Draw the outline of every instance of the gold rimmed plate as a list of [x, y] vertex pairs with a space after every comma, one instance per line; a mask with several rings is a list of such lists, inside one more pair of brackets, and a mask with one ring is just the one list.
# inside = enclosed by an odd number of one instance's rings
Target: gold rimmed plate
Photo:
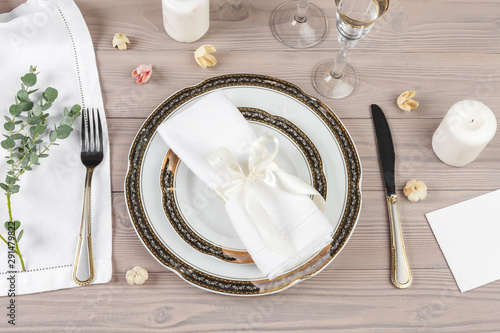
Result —
[[[262, 295], [281, 291], [316, 274], [323, 269], [335, 258], [346, 243], [353, 231], [361, 209], [361, 168], [356, 148], [343, 124], [324, 103], [308, 95], [291, 83], [267, 76], [248, 74], [234, 74], [215, 77], [179, 91], [168, 98], [152, 112], [137, 134], [129, 152], [129, 166], [125, 182], [126, 199], [130, 217], [138, 235], [148, 250], [159, 262], [189, 283], [209, 291], [233, 295]], [[238, 265], [201, 252], [192, 246], [174, 229], [164, 210], [162, 189], [159, 182], [164, 160], [169, 148], [157, 132], [158, 126], [184, 110], [205, 95], [220, 88], [237, 107], [263, 110], [274, 117], [281, 117], [292, 123], [306, 135], [321, 157], [326, 188], [328, 188], [326, 216], [335, 229], [331, 244], [296, 267], [272, 280], [265, 278], [254, 264]], [[209, 201], [194, 208], [199, 211], [193, 214], [201, 217], [211, 215], [226, 219], [223, 206], [219, 201], [216, 206]], [[186, 169], [183, 176], [179, 167], [176, 182], [196, 181], [194, 177], [189, 177]], [[210, 196], [200, 184], [182, 185], [199, 189], [201, 198]]]
[[[254, 262], [239, 238], [224, 211], [217, 210], [221, 203], [215, 193], [198, 179], [176, 155], [173, 151], [169, 149], [164, 159], [160, 177], [160, 181], [163, 197], [163, 208], [168, 219], [175, 231], [191, 246], [201, 252], [218, 258], [227, 262], [248, 264]], [[270, 134], [278, 138], [280, 142], [280, 149], [275, 161], [286, 171], [313, 185], [320, 194], [326, 199], [326, 180], [323, 170], [321, 158], [313, 143], [298, 127], [286, 119], [255, 108], [238, 107], [238, 109], [259, 135]]]

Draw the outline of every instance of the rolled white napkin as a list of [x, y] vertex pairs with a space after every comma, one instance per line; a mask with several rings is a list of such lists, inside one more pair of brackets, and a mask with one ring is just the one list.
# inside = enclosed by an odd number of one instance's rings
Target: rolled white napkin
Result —
[[[253, 188], [260, 204], [267, 213], [281, 234], [293, 247], [296, 253], [292, 255], [285, 255], [276, 252], [267, 245], [260, 231], [247, 212], [245, 197], [243, 191], [228, 199], [225, 204], [226, 211], [236, 231], [255, 263], [264, 275], [271, 279], [295, 267], [329, 244], [332, 239], [333, 227], [309, 196], [285, 191], [268, 185], [258, 180], [253, 182]], [[159, 126], [158, 131], [168, 145], [186, 165], [189, 169], [214, 190], [224, 185], [228, 180], [218, 169], [213, 167], [210, 161], [221, 146], [227, 148], [247, 174], [250, 148], [257, 137], [251, 126], [222, 91], [217, 91], [209, 94], [188, 108]]]
[[[106, 121], [92, 40], [82, 15], [74, 2], [69, 0], [29, 0], [10, 12], [0, 14], [0, 71], [2, 75], [2, 88], [0, 92], [0, 119], [9, 114], [9, 109], [20, 86], [20, 77], [27, 73], [32, 64], [40, 72], [35, 88], [55, 87], [60, 94], [50, 110], [49, 127], [51, 129], [53, 119], [59, 121], [65, 108], [79, 103], [82, 107], [99, 108], [105, 137], [104, 161], [95, 169], [92, 184], [92, 240], [95, 275], [94, 283], [108, 283], [112, 276], [112, 230], [110, 176], [110, 160]], [[21, 221], [21, 227], [25, 232], [19, 245], [26, 265], [26, 272], [21, 272], [20, 262], [16, 255], [16, 264], [14, 268], [8, 265], [6, 245], [2, 242], [0, 246], [0, 277], [15, 275], [15, 294], [19, 295], [78, 286], [71, 279], [81, 221], [85, 172], [80, 156], [80, 118], [74, 123], [74, 132], [58, 146], [51, 147], [48, 158], [20, 177], [20, 192], [11, 196], [14, 219]], [[0, 193], [0, 234], [7, 235], [2, 223], [8, 220], [5, 196]], [[4, 182], [7, 166], [4, 149], [0, 147], [0, 182]], [[0, 281], [0, 296], [8, 295], [10, 283], [4, 277]], [[38, 100], [41, 91], [32, 94], [32, 100]]]

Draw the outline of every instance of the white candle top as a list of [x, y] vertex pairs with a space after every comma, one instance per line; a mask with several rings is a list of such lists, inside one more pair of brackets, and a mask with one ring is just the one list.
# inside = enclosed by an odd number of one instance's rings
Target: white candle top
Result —
[[494, 114], [486, 105], [481, 102], [473, 100], [464, 100], [456, 103], [451, 107], [446, 116], [445, 119], [451, 131], [456, 134], [456, 138], [457, 140], [470, 145], [479, 144], [490, 141], [496, 133], [497, 127], [497, 121]]
[[170, 9], [168, 10], [173, 10], [180, 13], [187, 13], [185, 14], [193, 13], [203, 8], [208, 2], [205, 0], [166, 0], [168, 1], [163, 1], [163, 5]]

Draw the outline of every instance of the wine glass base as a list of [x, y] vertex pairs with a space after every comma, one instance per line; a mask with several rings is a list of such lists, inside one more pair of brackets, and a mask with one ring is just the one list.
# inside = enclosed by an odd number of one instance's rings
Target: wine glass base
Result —
[[297, 21], [295, 17], [297, 13], [297, 0], [291, 2], [287, 2], [281, 5], [273, 12], [271, 22], [272, 32], [279, 41], [285, 45], [292, 48], [306, 48], [311, 47], [317, 44], [326, 36], [328, 29], [328, 22], [326, 16], [322, 10], [313, 4], [309, 4], [304, 22]]
[[331, 71], [334, 66], [334, 60], [328, 60], [318, 64], [313, 73], [313, 84], [318, 93], [325, 97], [335, 99], [340, 99], [349, 96], [354, 90], [357, 84], [357, 75], [350, 65], [346, 65], [340, 78], [335, 78], [331, 75]]

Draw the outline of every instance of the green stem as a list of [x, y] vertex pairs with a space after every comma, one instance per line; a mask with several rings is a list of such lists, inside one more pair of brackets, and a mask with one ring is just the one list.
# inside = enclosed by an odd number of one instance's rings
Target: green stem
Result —
[[[23, 271], [27, 271], [26, 270], [23, 258], [19, 249], [19, 245], [17, 239], [15, 235], [15, 229], [14, 232], [14, 236], [13, 236], [15, 244], [16, 249], [14, 250], [13, 250], [18, 256], [21, 262], [22, 268]], [[7, 198], [7, 202], [9, 217], [9, 222], [13, 224], [14, 224], [14, 222], [12, 216], [11, 202], [10, 198], [11, 194], [9, 193], [10, 194], [6, 194]], [[9, 248], [11, 248], [6, 240], [2, 237], [2, 238], [7, 244]]]
[[2, 235], [0, 235], [0, 239], [4, 241], [11, 250], [17, 253], [15, 249], [9, 245], [8, 241], [6, 240], [5, 239]]

